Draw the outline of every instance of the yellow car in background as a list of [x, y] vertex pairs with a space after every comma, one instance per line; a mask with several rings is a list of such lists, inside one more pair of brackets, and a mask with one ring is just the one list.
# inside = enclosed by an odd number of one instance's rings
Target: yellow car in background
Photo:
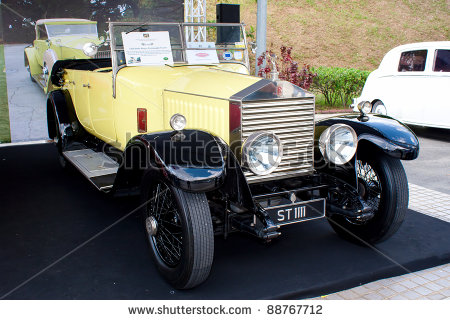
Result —
[[84, 59], [89, 58], [83, 51], [83, 46], [87, 43], [101, 44], [101, 40], [98, 38], [97, 27], [97, 22], [83, 19], [75, 19], [65, 18], [63, 19], [44, 19], [38, 20], [35, 24], [36, 38], [29, 47], [25, 48], [24, 57], [24, 63], [30, 74], [31, 79], [40, 85], [46, 92], [48, 81], [48, 76], [51, 72], [53, 65], [57, 60], [72, 59]]
[[109, 22], [109, 45], [109, 56], [98, 58], [98, 46], [95, 41], [84, 45], [88, 59], [75, 58], [55, 61], [49, 76], [47, 110], [49, 137], [55, 141], [61, 164], [75, 166], [98, 190], [116, 195], [140, 194], [141, 202], [138, 206], [152, 255], [161, 274], [177, 289], [194, 288], [208, 278], [214, 257], [214, 236], [227, 237], [240, 230], [266, 242], [279, 237], [283, 226], [326, 217], [338, 234], [350, 240], [374, 243], [385, 240], [397, 231], [403, 221], [408, 204], [408, 186], [406, 176], [400, 160], [412, 160], [418, 156], [419, 146], [417, 138], [409, 128], [387, 116], [365, 113], [368, 105], [360, 104], [361, 113], [326, 119], [315, 124], [315, 96], [288, 82], [274, 78], [270, 80], [251, 76], [244, 28], [242, 24], [155, 23]]

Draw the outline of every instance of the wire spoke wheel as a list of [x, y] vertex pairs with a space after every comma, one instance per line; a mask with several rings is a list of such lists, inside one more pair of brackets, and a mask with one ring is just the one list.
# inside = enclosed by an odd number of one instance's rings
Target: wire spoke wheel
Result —
[[[153, 190], [152, 195], [152, 200], [147, 207], [146, 229], [150, 239], [154, 244], [158, 253], [163, 261], [169, 266], [173, 267], [179, 264], [181, 259], [183, 239], [181, 221], [173, 198], [168, 186], [162, 183], [158, 183]], [[156, 227], [152, 228], [150, 220], [156, 222]]]
[[379, 208], [381, 197], [382, 192], [382, 188], [379, 177], [373, 167], [369, 164], [358, 159], [356, 166], [357, 165], [358, 188], [360, 196], [364, 199], [369, 206], [373, 208], [375, 213]]
[[329, 218], [332, 228], [342, 237], [353, 242], [362, 243], [361, 240], [370, 243], [377, 243], [386, 240], [396, 232], [402, 223], [404, 219], [408, 205], [408, 185], [406, 175], [399, 159], [393, 158], [381, 152], [369, 152], [358, 154], [358, 159], [356, 165], [356, 170], [358, 181], [358, 191], [360, 196], [374, 211], [374, 215], [371, 219], [361, 223], [358, 223], [343, 216], [335, 215]]
[[144, 177], [141, 187], [141, 201], [145, 204], [142, 208], [146, 236], [154, 259], [158, 269], [168, 282], [178, 289], [185, 289], [194, 287], [206, 280], [209, 274], [213, 260], [214, 246], [214, 235], [210, 208], [205, 194], [188, 192], [175, 187], [149, 173]]

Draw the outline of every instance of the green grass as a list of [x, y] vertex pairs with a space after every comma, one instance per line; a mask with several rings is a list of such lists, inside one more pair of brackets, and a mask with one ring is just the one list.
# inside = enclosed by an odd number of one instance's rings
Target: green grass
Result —
[[[450, 28], [448, 23], [450, 16], [449, 0], [388, 0], [380, 1], [358, 0], [279, 0], [277, 1], [268, 1], [267, 47], [276, 51], [283, 45], [293, 47], [293, 58], [301, 64], [305, 63], [315, 67], [322, 66], [329, 66], [353, 68], [364, 70], [375, 70], [384, 56], [390, 49], [402, 44], [425, 41], [441, 41], [450, 39]], [[241, 4], [241, 20], [245, 22], [248, 28], [252, 27], [256, 29], [257, 4], [256, 0], [228, 0], [225, 2]], [[207, 11], [208, 19], [215, 19], [215, 6], [218, 0], [207, 0]]]
[[4, 50], [3, 45], [0, 45], [0, 143], [10, 142], [10, 134], [9, 115], [8, 102], [6, 80], [6, 74], [4, 56]]

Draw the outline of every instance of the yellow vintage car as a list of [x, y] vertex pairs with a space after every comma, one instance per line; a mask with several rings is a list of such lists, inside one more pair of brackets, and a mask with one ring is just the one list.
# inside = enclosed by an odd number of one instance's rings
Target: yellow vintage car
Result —
[[390, 117], [367, 113], [369, 103], [360, 103], [360, 114], [350, 114], [315, 122], [315, 95], [276, 77], [269, 80], [249, 75], [249, 61], [244, 26], [240, 24], [152, 23], [109, 22], [109, 57], [96, 58], [98, 46], [94, 43], [88, 44], [90, 59], [68, 59], [55, 62], [50, 75], [47, 109], [49, 137], [54, 139], [62, 166], [75, 166], [98, 190], [116, 195], [140, 194], [141, 202], [137, 207], [141, 212], [152, 255], [161, 274], [176, 288], [183, 289], [195, 287], [207, 279], [214, 258], [214, 236], [228, 237], [235, 232], [246, 232], [266, 242], [281, 236], [283, 226], [326, 217], [340, 236], [357, 242], [374, 243], [385, 240], [395, 233], [403, 221], [408, 204], [408, 186], [406, 176], [400, 160], [413, 160], [419, 155], [418, 139], [410, 129]]
[[97, 45], [102, 41], [98, 38], [97, 27], [97, 22], [83, 19], [76, 19], [66, 18], [64, 19], [44, 19], [38, 20], [35, 24], [36, 38], [29, 47], [25, 48], [24, 57], [24, 63], [30, 74], [31, 79], [40, 85], [45, 91], [47, 90], [48, 78], [54, 63], [58, 60], [69, 59], [83, 59], [90, 58], [84, 53], [83, 48], [86, 43], [93, 43]]

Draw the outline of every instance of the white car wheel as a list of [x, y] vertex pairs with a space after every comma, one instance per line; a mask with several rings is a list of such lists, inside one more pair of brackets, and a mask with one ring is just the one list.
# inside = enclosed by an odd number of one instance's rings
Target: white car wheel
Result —
[[372, 112], [375, 113], [385, 115], [387, 115], [387, 110], [385, 106], [382, 101], [378, 101], [373, 105], [372, 110]]

